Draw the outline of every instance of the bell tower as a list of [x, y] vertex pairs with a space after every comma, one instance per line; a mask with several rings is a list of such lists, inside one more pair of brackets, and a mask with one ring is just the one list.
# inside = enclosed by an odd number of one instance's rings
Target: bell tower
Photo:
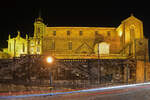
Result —
[[39, 13], [39, 17], [35, 19], [34, 26], [34, 38], [42, 38], [44, 33], [45, 33], [45, 25], [41, 16], [41, 13]]
[[35, 19], [34, 26], [34, 35], [33, 39], [31, 43], [35, 44], [34, 45], [34, 47], [32, 47], [32, 52], [31, 50], [32, 54], [42, 54], [42, 50], [43, 40], [43, 36], [45, 32], [46, 25], [45, 25], [41, 16], [41, 14], [39, 11], [39, 17]]

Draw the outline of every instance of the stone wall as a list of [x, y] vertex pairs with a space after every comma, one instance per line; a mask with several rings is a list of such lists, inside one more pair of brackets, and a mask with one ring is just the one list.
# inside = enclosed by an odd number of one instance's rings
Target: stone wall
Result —
[[50, 89], [50, 87], [46, 87], [45, 85], [45, 87], [41, 86], [29, 86], [21, 85], [7, 84], [0, 84], [0, 92], [6, 92], [11, 91], [9, 92], [22, 91], [40, 91], [38, 90], [46, 91]]
[[142, 61], [137, 61], [136, 72], [136, 83], [140, 83], [144, 82], [144, 62]]
[[148, 62], [141, 61], [137, 61], [136, 72], [136, 81], [137, 83], [146, 82], [150, 81], [150, 63]]

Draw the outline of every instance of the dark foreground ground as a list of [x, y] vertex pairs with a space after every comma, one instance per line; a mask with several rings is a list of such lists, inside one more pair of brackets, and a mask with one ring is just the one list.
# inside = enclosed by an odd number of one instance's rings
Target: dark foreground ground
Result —
[[68, 94], [64, 94], [52, 96], [45, 96], [35, 97], [19, 98], [0, 99], [1, 100], [150, 100], [150, 85], [145, 85], [141, 86], [135, 86], [128, 88], [130, 87], [126, 88], [121, 88], [115, 89], [103, 90], [88, 92], [76, 93]]

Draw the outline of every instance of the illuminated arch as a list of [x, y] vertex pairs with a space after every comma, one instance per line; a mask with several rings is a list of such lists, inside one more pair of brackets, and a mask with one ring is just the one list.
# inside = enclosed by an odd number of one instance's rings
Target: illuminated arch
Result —
[[134, 40], [135, 36], [135, 25], [132, 24], [129, 29], [130, 33], [130, 41]]

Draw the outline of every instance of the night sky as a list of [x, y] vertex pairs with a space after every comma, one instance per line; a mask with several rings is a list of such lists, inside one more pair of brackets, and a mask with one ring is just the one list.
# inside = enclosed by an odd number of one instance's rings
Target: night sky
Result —
[[6, 41], [8, 38], [8, 34], [12, 33], [12, 36], [16, 36], [17, 34], [17, 30], [19, 30], [21, 31], [21, 35], [24, 37], [26, 33], [30, 34], [30, 36], [33, 36], [33, 24], [36, 17], [38, 17], [39, 10], [41, 9], [43, 20], [44, 18], [44, 23], [51, 27], [54, 26], [79, 26], [98, 27], [118, 27], [122, 20], [123, 20], [130, 16], [131, 13], [133, 13], [135, 17], [136, 17], [143, 21], [144, 27], [144, 34], [146, 38], [150, 38], [150, 14], [146, 12], [149, 9], [145, 8], [140, 9], [132, 8], [56, 8], [24, 8], [15, 6], [11, 6], [9, 7], [1, 7], [0, 10], [0, 20], [1, 18], [0, 25], [0, 48], [7, 47], [7, 43]]

